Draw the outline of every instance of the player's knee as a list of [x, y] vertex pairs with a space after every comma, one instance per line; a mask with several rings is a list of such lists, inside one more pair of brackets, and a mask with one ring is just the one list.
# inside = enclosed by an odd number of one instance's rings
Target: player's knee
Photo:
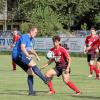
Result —
[[34, 74], [31, 68], [30, 67], [27, 71], [28, 76], [29, 75], [32, 75], [33, 77]]
[[68, 75], [67, 77], [63, 77], [63, 82], [67, 83], [70, 79]]
[[68, 83], [69, 81], [69, 79], [63, 79], [64, 83]]
[[47, 77], [46, 75], [46, 78], [48, 82], [52, 80], [54, 78], [52, 77]]
[[55, 76], [55, 74], [54, 70], [50, 69], [52, 70], [47, 71], [46, 76], [48, 77], [52, 77], [54, 74]]
[[32, 59], [29, 64], [30, 67], [32, 67], [36, 65], [36, 64]]

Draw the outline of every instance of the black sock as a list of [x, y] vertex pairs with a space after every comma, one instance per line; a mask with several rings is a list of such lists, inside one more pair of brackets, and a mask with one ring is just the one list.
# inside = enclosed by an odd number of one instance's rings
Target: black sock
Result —
[[34, 92], [33, 87], [33, 83], [34, 79], [33, 81], [33, 75], [28, 75], [27, 81], [28, 83], [29, 90], [29, 94], [33, 94]]
[[47, 84], [47, 80], [45, 76], [41, 73], [40, 69], [36, 66], [33, 66], [32, 69], [35, 74], [44, 81], [45, 84]]

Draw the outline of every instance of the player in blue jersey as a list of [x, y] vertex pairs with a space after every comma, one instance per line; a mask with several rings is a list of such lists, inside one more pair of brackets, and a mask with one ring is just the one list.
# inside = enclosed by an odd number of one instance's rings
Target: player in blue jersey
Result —
[[32, 47], [32, 39], [36, 36], [38, 31], [36, 27], [35, 26], [31, 26], [29, 29], [27, 34], [22, 35], [16, 44], [12, 51], [12, 57], [14, 62], [18, 65], [28, 74], [28, 78], [27, 78], [29, 90], [29, 95], [35, 95], [35, 92], [33, 88], [33, 72], [38, 76], [45, 82], [43, 83], [47, 83], [47, 81], [45, 77], [41, 72], [37, 66], [36, 67], [36, 63], [33, 59], [31, 55], [33, 55], [31, 54], [35, 55], [36, 59], [39, 60], [40, 60], [37, 54], [33, 48]]

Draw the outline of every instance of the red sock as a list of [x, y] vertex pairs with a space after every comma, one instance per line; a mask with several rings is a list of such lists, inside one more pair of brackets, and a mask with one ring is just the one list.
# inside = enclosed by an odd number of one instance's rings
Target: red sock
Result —
[[96, 68], [96, 78], [98, 78], [100, 73], [100, 70]]
[[90, 74], [93, 74], [93, 72], [95, 68], [95, 66], [93, 65], [89, 65], [90, 69]]
[[12, 62], [13, 70], [16, 70], [16, 64], [13, 60]]
[[98, 69], [94, 66], [93, 70], [96, 72], [96, 69]]
[[99, 71], [99, 79], [100, 77], [100, 69], [98, 69]]
[[80, 90], [70, 81], [66, 83], [72, 90], [76, 91], [76, 93], [80, 93]]
[[52, 81], [49, 81], [48, 84], [47, 84], [50, 90], [50, 91], [54, 91]]

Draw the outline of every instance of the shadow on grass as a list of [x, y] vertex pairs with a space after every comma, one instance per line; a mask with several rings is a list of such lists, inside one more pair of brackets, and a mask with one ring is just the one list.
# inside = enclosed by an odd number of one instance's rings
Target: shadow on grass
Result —
[[83, 99], [87, 99], [98, 100], [96, 99], [100, 100], [100, 97], [92, 96], [84, 96], [78, 95], [80, 96], [73, 96], [71, 97], [81, 98], [83, 100]]
[[[0, 95], [4, 94], [5, 96], [5, 94], [8, 95], [26, 95], [27, 97], [28, 93], [28, 90], [5, 90], [2, 92], [0, 92]], [[36, 91], [36, 94], [42, 93], [41, 95], [45, 94], [44, 93], [48, 93], [48, 91]]]

